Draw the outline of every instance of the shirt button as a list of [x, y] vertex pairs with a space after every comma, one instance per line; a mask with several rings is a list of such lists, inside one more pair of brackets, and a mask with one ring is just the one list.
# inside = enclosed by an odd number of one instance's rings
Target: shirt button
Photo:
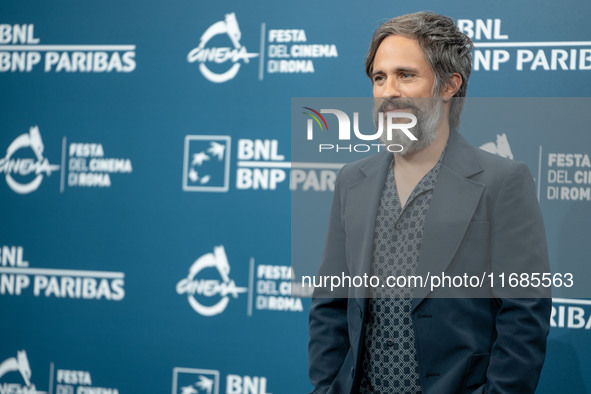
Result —
[[393, 340], [389, 339], [387, 341], [387, 345], [389, 346], [393, 346], [394, 343]]
[[402, 228], [402, 224], [398, 223], [395, 225], [395, 229], [397, 230], [401, 230]]

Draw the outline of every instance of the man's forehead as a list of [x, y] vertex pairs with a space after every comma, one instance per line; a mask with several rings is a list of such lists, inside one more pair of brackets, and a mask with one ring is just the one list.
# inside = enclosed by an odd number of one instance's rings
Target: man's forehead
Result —
[[378, 47], [378, 51], [384, 44], [389, 45], [393, 45], [399, 47], [407, 47], [405, 46], [412, 47], [421, 48], [419, 42], [417, 38], [413, 36], [402, 35], [398, 34], [391, 34], [383, 38]]
[[376, 67], [376, 63], [385, 62], [395, 62], [400, 61], [406, 63], [416, 61], [422, 62], [426, 60], [423, 51], [416, 38], [411, 38], [399, 35], [391, 35], [384, 38], [378, 47], [374, 59], [374, 68]]

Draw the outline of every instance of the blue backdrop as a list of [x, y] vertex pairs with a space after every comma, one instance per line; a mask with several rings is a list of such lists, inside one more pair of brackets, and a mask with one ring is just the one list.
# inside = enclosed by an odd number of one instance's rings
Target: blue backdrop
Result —
[[[451, 16], [476, 43], [469, 97], [586, 97], [591, 85], [591, 2], [452, 2], [418, 1], [409, 6], [383, 0], [364, 4], [348, 1], [278, 3], [269, 1], [70, 2], [62, 0], [50, 2], [9, 0], [0, 3], [0, 195], [2, 206], [0, 218], [0, 392], [95, 393], [302, 393], [312, 389], [307, 379], [307, 314], [310, 299], [291, 297], [290, 189], [318, 195], [312, 198], [330, 202], [330, 167], [324, 175], [290, 167], [291, 97], [369, 97], [372, 90], [363, 70], [363, 59], [372, 33], [380, 23], [396, 15], [427, 9]], [[528, 163], [539, 187], [553, 269], [564, 272], [589, 263], [590, 175], [588, 130], [583, 127], [540, 136], [533, 130], [470, 130], [463, 133], [473, 143]], [[587, 392], [591, 389], [591, 301], [555, 298], [549, 349], [538, 393]], [[311, 250], [322, 248], [325, 228], [318, 228]], [[322, 221], [328, 206], [313, 206]], [[305, 181], [314, 174], [327, 182]], [[581, 275], [579, 284], [591, 279]]]

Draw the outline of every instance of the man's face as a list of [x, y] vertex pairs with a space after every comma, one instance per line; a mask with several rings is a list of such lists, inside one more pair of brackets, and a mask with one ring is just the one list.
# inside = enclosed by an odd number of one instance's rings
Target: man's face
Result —
[[[419, 151], [433, 142], [436, 135], [436, 130], [441, 119], [442, 111], [440, 100], [432, 98], [435, 76], [420, 47], [417, 40], [401, 36], [387, 36], [378, 47], [374, 60], [372, 76], [373, 94], [376, 99], [374, 105], [374, 119], [377, 128], [379, 119], [378, 112], [384, 113], [384, 117], [390, 112], [411, 112], [417, 117], [417, 125], [410, 131], [417, 137], [418, 141], [412, 141], [402, 133], [393, 132], [391, 140], [385, 140], [386, 133], [382, 133], [382, 141], [386, 144], [400, 144], [405, 148], [400, 154], [407, 154]], [[404, 123], [406, 118], [400, 118], [398, 123]]]

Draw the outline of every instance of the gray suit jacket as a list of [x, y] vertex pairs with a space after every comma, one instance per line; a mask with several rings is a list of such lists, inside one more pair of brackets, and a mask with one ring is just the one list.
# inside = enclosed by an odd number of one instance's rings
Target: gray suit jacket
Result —
[[[549, 267], [544, 227], [532, 177], [525, 164], [498, 157], [473, 147], [457, 131], [452, 130], [424, 228], [418, 271], [423, 276], [445, 272], [450, 275], [482, 272], [549, 272]], [[454, 297], [458, 295], [422, 287], [415, 288], [412, 315], [421, 383], [423, 393], [455, 393], [474, 392], [503, 393], [534, 393], [544, 360], [551, 305], [550, 290], [541, 288], [515, 293], [504, 293], [496, 279], [493, 288], [484, 286], [489, 298]], [[319, 275], [370, 275], [376, 214], [382, 190], [391, 159], [390, 153], [385, 152], [343, 167], [337, 178], [329, 220], [329, 226]], [[309, 374], [316, 393], [356, 393], [359, 384], [368, 291], [364, 288], [336, 289], [316, 288], [310, 312]], [[509, 298], [524, 295], [529, 298]]]

